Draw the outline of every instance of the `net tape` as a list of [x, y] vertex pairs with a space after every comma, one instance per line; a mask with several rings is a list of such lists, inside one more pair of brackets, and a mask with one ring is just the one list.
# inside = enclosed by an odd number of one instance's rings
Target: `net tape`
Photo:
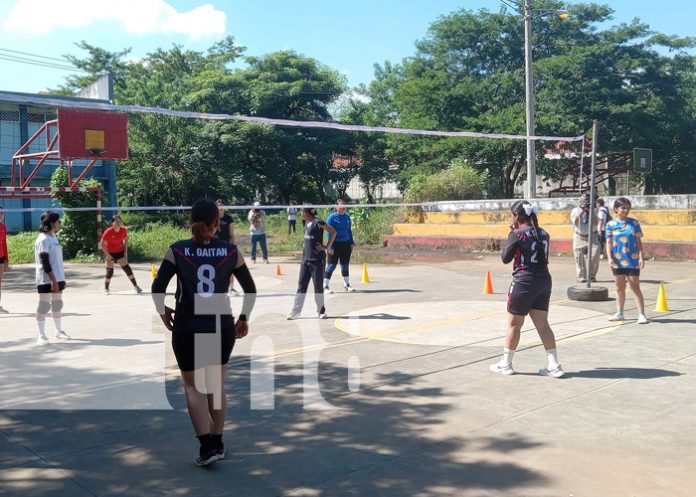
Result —
[[571, 137], [553, 136], [535, 136], [459, 131], [447, 131], [425, 130], [376, 126], [350, 125], [332, 122], [308, 121], [300, 121], [228, 114], [217, 114], [175, 110], [156, 107], [149, 107], [134, 105], [113, 105], [109, 103], [97, 101], [89, 102], [74, 100], [68, 100], [56, 97], [35, 96], [30, 94], [19, 94], [0, 91], [0, 101], [7, 101], [15, 103], [27, 103], [88, 110], [100, 110], [114, 112], [129, 112], [155, 114], [185, 118], [222, 121], [233, 120], [258, 123], [278, 126], [331, 129], [347, 131], [390, 133], [424, 136], [459, 137], [522, 140], [529, 140], [564, 141], [571, 142], [584, 140], [584, 135]]

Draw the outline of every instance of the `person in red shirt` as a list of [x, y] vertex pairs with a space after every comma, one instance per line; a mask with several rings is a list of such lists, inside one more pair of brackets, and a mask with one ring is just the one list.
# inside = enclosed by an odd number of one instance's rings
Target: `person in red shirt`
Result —
[[114, 262], [119, 264], [130, 280], [137, 294], [142, 293], [142, 289], [138, 286], [132, 270], [128, 263], [127, 254], [128, 247], [127, 242], [127, 231], [120, 216], [114, 215], [111, 220], [111, 226], [105, 230], [100, 241], [100, 247], [103, 251], [105, 255], [105, 264], [106, 270], [105, 283], [105, 294], [110, 294], [110, 282], [113, 275]]
[[[1, 286], [4, 272], [10, 269], [9, 262], [9, 258], [6, 237], [7, 231], [4, 222], [5, 213], [2, 207], [0, 205], [0, 298], [1, 296]], [[0, 305], [0, 314], [6, 314], [9, 312]]]

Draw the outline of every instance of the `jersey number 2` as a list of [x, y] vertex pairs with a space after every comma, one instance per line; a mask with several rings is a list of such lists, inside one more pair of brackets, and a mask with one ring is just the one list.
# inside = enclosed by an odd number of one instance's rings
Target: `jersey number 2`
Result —
[[[533, 253], [531, 259], [529, 260], [533, 263], [538, 263], [538, 253], [536, 249], [537, 249], [537, 243], [536, 241], [532, 243], [531, 249]], [[548, 258], [548, 242], [547, 240], [543, 240], [544, 249], [544, 253], [546, 257], [547, 260]]]

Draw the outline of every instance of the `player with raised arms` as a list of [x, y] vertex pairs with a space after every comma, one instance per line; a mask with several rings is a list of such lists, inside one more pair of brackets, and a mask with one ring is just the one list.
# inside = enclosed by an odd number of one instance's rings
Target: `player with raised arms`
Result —
[[555, 337], [548, 321], [548, 312], [552, 287], [552, 279], [548, 269], [549, 235], [539, 227], [537, 217], [537, 206], [523, 200], [514, 203], [511, 207], [512, 224], [510, 233], [502, 253], [502, 261], [507, 264], [513, 261], [513, 280], [509, 288], [507, 305], [508, 321], [503, 354], [499, 362], [491, 365], [490, 371], [505, 375], [515, 374], [512, 364], [513, 356], [520, 340], [521, 329], [527, 314], [531, 317], [546, 351], [548, 362], [547, 367], [540, 369], [538, 374], [559, 378], [565, 374], [558, 362]]

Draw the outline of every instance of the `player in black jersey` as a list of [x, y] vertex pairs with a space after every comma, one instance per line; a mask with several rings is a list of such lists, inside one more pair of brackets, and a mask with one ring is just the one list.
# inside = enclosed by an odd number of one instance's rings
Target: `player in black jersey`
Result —
[[[327, 315], [325, 309], [323, 287], [324, 267], [327, 249], [334, 243], [337, 231], [316, 216], [317, 212], [316, 208], [304, 207], [302, 211], [304, 222], [304, 244], [300, 272], [298, 280], [298, 287], [291, 313], [287, 317], [288, 321], [294, 319], [300, 315], [304, 302], [310, 279], [314, 282], [315, 300], [319, 319], [326, 319]], [[326, 245], [323, 245], [324, 231], [329, 232], [329, 239]]]
[[[172, 345], [183, 380], [189, 414], [201, 446], [196, 461], [201, 467], [226, 457], [222, 436], [226, 412], [226, 401], [224, 385], [225, 368], [236, 340], [248, 334], [248, 319], [256, 298], [256, 287], [242, 256], [235, 245], [216, 238], [215, 234], [219, 227], [218, 208], [214, 203], [206, 200], [193, 204], [190, 221], [193, 239], [179, 241], [170, 246], [152, 284], [152, 295], [157, 311], [165, 325], [172, 332]], [[227, 292], [231, 274], [237, 278], [244, 292], [243, 308], [235, 325]], [[165, 306], [165, 294], [169, 281], [177, 275], [176, 301], [175, 310]]]
[[513, 280], [510, 286], [507, 303], [508, 321], [503, 356], [499, 362], [491, 365], [489, 369], [494, 372], [506, 375], [513, 375], [512, 359], [520, 340], [520, 333], [526, 314], [530, 315], [546, 350], [548, 361], [548, 366], [539, 370], [539, 374], [559, 378], [565, 374], [558, 362], [555, 337], [548, 321], [548, 312], [552, 286], [552, 280], [548, 268], [549, 235], [537, 225], [537, 206], [522, 200], [514, 203], [511, 208], [512, 220], [511, 230], [502, 253], [502, 261], [506, 264], [513, 261]]

